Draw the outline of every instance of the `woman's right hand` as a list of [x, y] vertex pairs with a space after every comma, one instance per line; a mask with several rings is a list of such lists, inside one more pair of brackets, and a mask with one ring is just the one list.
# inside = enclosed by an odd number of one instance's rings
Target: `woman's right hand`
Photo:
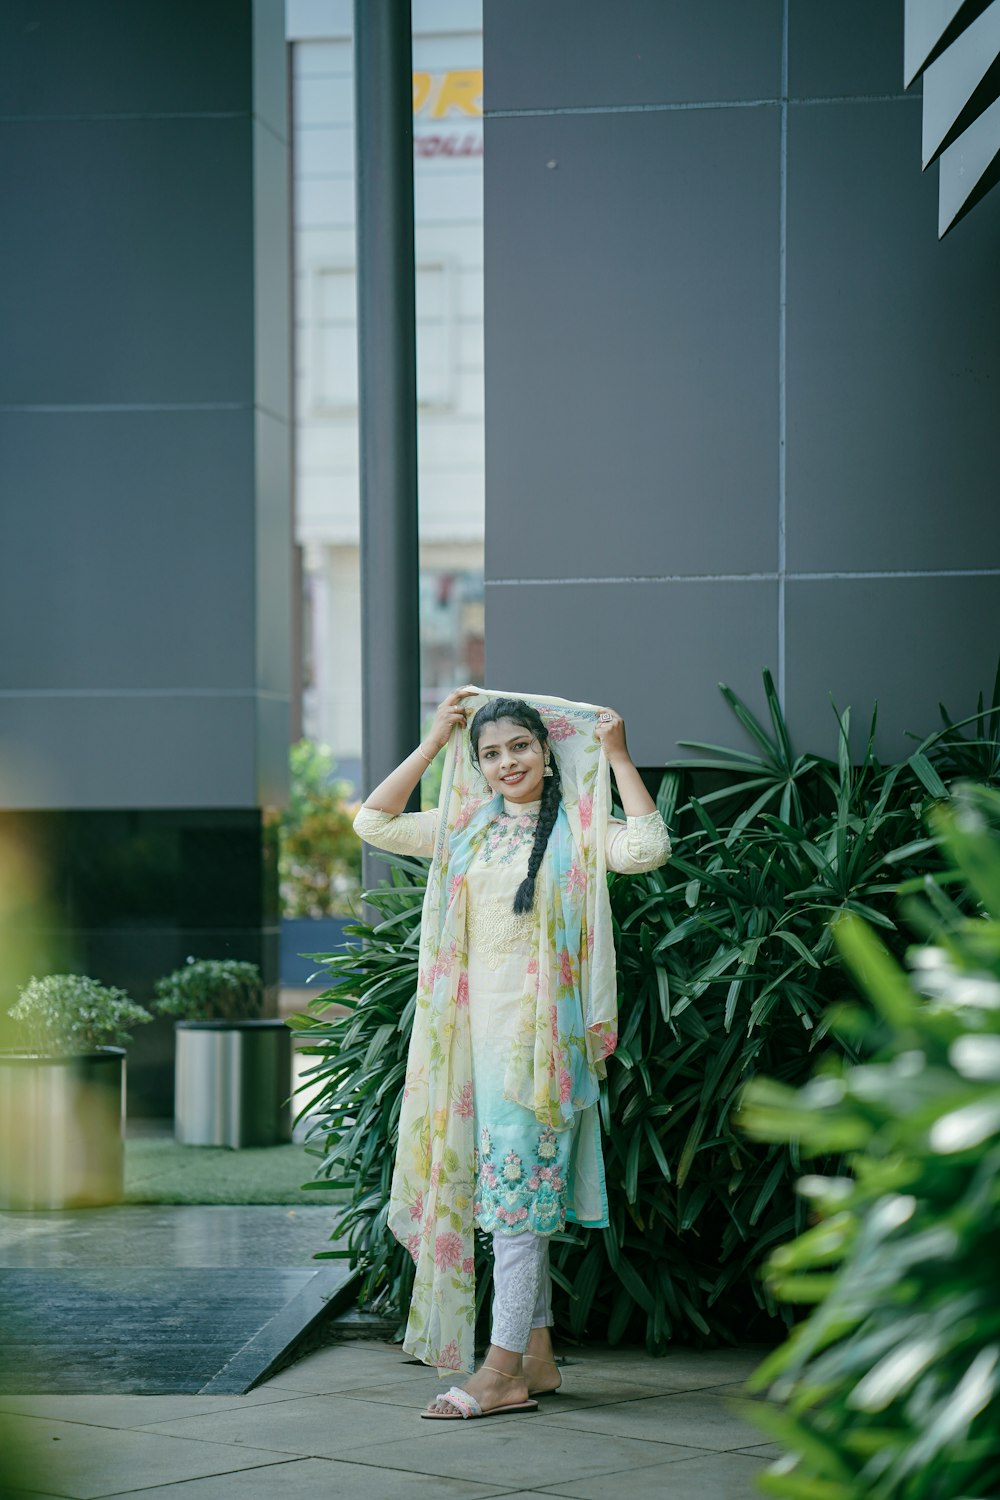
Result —
[[454, 690], [443, 700], [436, 710], [435, 717], [424, 741], [425, 744], [432, 744], [436, 752], [443, 748], [449, 740], [453, 727], [457, 724], [466, 724], [466, 713], [461, 701], [470, 695], [475, 696], [478, 690], [474, 687], [465, 686]]

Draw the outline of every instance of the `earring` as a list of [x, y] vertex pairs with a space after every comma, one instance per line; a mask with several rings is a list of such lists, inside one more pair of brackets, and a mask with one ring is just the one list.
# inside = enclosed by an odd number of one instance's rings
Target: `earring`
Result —
[[543, 775], [549, 777], [553, 775], [553, 771], [551, 766], [547, 760]]

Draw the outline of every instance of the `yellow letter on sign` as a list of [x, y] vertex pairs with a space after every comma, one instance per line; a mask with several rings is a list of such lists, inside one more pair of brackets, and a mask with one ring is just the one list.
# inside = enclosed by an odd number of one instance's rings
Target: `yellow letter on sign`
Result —
[[442, 119], [452, 108], [463, 114], [478, 117], [482, 115], [482, 69], [467, 70], [452, 70], [445, 73], [437, 99], [431, 111], [431, 118]]

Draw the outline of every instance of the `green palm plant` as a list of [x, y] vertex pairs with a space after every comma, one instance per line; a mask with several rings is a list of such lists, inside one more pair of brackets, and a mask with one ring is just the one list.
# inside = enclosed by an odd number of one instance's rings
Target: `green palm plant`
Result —
[[906, 975], [866, 923], [847, 916], [834, 927], [838, 946], [871, 1003], [880, 1028], [866, 1009], [844, 1007], [837, 1021], [851, 1036], [868, 1036], [873, 1051], [860, 1065], [830, 1055], [810, 1082], [796, 1091], [762, 1077], [746, 1088], [739, 1121], [756, 1139], [778, 1145], [796, 1141], [805, 1156], [847, 1152], [850, 1174], [805, 1176], [798, 1187], [819, 1221], [768, 1259], [768, 1276], [775, 1296], [814, 1311], [759, 1368], [750, 1384], [772, 1398], [757, 1420], [788, 1452], [760, 1481], [767, 1493], [805, 1500], [949, 1500], [1000, 1493], [1000, 1311], [995, 1293], [1000, 1231], [1000, 794], [971, 783], [956, 789], [953, 807], [935, 809], [930, 820], [957, 869], [947, 877], [960, 880], [981, 910], [944, 895], [935, 882], [917, 882], [924, 900], [909, 913], [929, 941], [908, 954], [911, 973]]
[[[959, 775], [1000, 782], [1000, 676], [992, 704], [957, 724], [948, 719], [905, 760], [884, 767], [875, 756], [873, 720], [859, 761], [850, 754], [850, 714], [839, 714], [839, 755], [796, 754], [769, 675], [763, 675], [769, 726], [763, 726], [730, 689], [722, 690], [753, 749], [683, 743], [697, 754], [667, 768], [656, 800], [673, 834], [673, 858], [661, 869], [612, 881], [611, 897], [619, 971], [620, 1039], [601, 1101], [608, 1159], [611, 1226], [598, 1235], [571, 1230], [557, 1240], [553, 1264], [559, 1322], [571, 1332], [642, 1333], [650, 1349], [663, 1350], [671, 1338], [736, 1340], [753, 1320], [790, 1316], [756, 1272], [768, 1251], [804, 1227], [806, 1208], [794, 1189], [800, 1161], [794, 1142], [757, 1142], [734, 1130], [730, 1117], [743, 1085], [760, 1071], [790, 1085], [806, 1080], [821, 1042], [857, 1060], [861, 1042], [829, 1033], [831, 1005], [843, 997], [846, 978], [829, 928], [845, 910], [872, 922], [896, 953], [906, 945], [896, 926], [897, 888], [909, 878], [949, 879], [936, 834], [922, 824], [922, 814]], [[344, 1020], [302, 1016], [295, 1023], [319, 1056], [320, 1097], [313, 1105], [318, 1189], [328, 1182], [352, 1186], [348, 1253], [365, 1268], [364, 1295], [405, 1308], [409, 1260], [383, 1233], [415, 978], [425, 864], [391, 858], [397, 883], [366, 894], [383, 920], [347, 929], [358, 945], [328, 962], [334, 986], [310, 1004], [319, 1013], [332, 999], [350, 1005]]]

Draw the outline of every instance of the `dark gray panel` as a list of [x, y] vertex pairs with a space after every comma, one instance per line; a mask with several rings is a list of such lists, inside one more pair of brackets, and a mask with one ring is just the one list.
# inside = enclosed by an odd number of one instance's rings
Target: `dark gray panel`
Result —
[[906, 737], [908, 731], [922, 737], [942, 727], [937, 704], [942, 701], [956, 720], [976, 711], [977, 694], [982, 689], [988, 702], [1000, 653], [1000, 578], [970, 576], [788, 582], [786, 597], [786, 675], [788, 715], [796, 747], [835, 756], [837, 729], [828, 694], [832, 694], [839, 709], [852, 708], [852, 739], [856, 756], [862, 751], [874, 705], [878, 701], [877, 751], [885, 761], [912, 753], [917, 742]]
[[0, 115], [60, 115], [251, 110], [251, 0], [105, 0], [7, 0], [0, 10]]
[[742, 746], [748, 743], [717, 687], [724, 680], [759, 713], [766, 713], [760, 676], [764, 666], [774, 667], [777, 636], [777, 585], [767, 581], [663, 584], [491, 585], [486, 589], [486, 686], [518, 692], [544, 692], [613, 707], [625, 717], [629, 752], [635, 764], [652, 769], [679, 755], [677, 740], [700, 739]]
[[263, 124], [254, 121], [254, 252], [255, 258], [254, 305], [256, 399], [259, 406], [287, 420], [291, 411], [291, 363], [290, 330], [291, 325], [290, 216], [289, 192], [290, 148], [276, 139]]
[[258, 410], [255, 417], [256, 461], [256, 571], [255, 588], [257, 615], [256, 685], [275, 694], [288, 696], [291, 683], [291, 463], [289, 426], [266, 412]]
[[0, 403], [251, 401], [253, 397], [253, 304], [252, 121], [242, 120], [161, 120], [0, 123], [0, 180], [4, 183], [5, 227], [0, 255], [0, 320], [4, 329], [4, 358], [0, 365]]
[[789, 128], [787, 306], [787, 557], [793, 572], [990, 566], [1000, 561], [1000, 508], [997, 503], [1000, 450], [997, 392], [1000, 381], [1000, 299], [997, 295], [997, 247], [1000, 242], [1000, 195], [985, 199], [975, 214], [942, 244], [937, 239], [937, 184], [919, 171], [920, 107], [918, 102], [791, 107]]
[[903, 42], [904, 0], [789, 0], [789, 93], [792, 98], [816, 98], [902, 94], [904, 61]]
[[88, 809], [141, 808], [252, 807], [256, 805], [255, 762], [256, 701], [252, 693], [240, 696], [23, 696], [0, 696], [0, 764], [3, 768], [3, 807]]
[[613, 5], [597, 0], [483, 0], [485, 111], [495, 110], [775, 98], [780, 88], [782, 27], [781, 0], [620, 0]]
[[511, 118], [487, 122], [485, 223], [487, 538], [487, 577], [576, 577], [767, 571], [776, 566], [779, 111], [767, 109]]
[[4, 690], [99, 689], [251, 688], [254, 684], [254, 424], [252, 411], [90, 412], [0, 412], [4, 504], [0, 520], [0, 685]]

